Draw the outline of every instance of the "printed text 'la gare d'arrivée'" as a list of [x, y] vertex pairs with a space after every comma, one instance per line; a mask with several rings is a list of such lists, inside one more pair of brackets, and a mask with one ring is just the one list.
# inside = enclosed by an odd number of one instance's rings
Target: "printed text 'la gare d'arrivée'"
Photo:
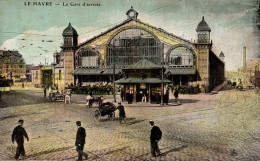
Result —
[[55, 2], [43, 2], [45, 1], [40, 2], [36, 2], [26, 1], [28, 2], [24, 2], [24, 6], [68, 6], [66, 7], [71, 6], [101, 6], [101, 4], [99, 3], [88, 3], [82, 2], [84, 3], [72, 2], [57, 2], [59, 3]]

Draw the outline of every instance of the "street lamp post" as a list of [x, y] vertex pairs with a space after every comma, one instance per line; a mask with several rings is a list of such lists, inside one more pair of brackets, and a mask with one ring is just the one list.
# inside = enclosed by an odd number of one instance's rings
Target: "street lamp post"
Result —
[[116, 102], [115, 91], [116, 93], [115, 86], [115, 49], [114, 51], [115, 41], [116, 41], [115, 39], [113, 46], [113, 94], [114, 102]]
[[164, 89], [163, 81], [164, 77], [163, 75], [164, 73], [163, 74], [164, 70], [163, 72], [164, 66], [164, 53], [163, 48], [164, 44], [162, 42], [162, 51], [161, 49], [162, 53], [162, 55], [161, 53], [162, 57], [161, 61], [162, 59], [161, 65], [162, 69], [161, 73], [162, 71], [161, 76], [161, 105], [164, 105], [163, 101]]

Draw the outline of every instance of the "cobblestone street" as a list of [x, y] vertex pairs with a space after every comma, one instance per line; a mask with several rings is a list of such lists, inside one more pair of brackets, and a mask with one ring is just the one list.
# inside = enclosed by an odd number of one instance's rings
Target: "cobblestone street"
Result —
[[[16, 148], [16, 144], [12, 144], [11, 139], [12, 130], [17, 124], [18, 119], [24, 119], [24, 126], [30, 138], [29, 142], [25, 141], [26, 158], [29, 160], [77, 160], [77, 153], [74, 145], [77, 128], [75, 122], [78, 120], [82, 121], [82, 125], [86, 130], [87, 135], [86, 139], [85, 150], [89, 155], [89, 160], [151, 160], [150, 147], [150, 127], [148, 121], [153, 120], [161, 128], [163, 135], [159, 145], [163, 156], [156, 158], [156, 160], [195, 160], [199, 161], [204, 160], [260, 160], [260, 124], [259, 91], [253, 90], [237, 91], [239, 90], [225, 90], [213, 95], [197, 94], [199, 95], [180, 95], [181, 106], [173, 106], [167, 105], [161, 106], [156, 104], [142, 103], [128, 105], [126, 102], [121, 103], [125, 106], [127, 120], [127, 124], [120, 124], [118, 119], [111, 121], [104, 117], [101, 122], [97, 122], [93, 118], [94, 111], [98, 108], [85, 108], [85, 96], [81, 95], [72, 95], [72, 104], [66, 104], [62, 102], [51, 102], [47, 99], [44, 99], [42, 91], [32, 90], [19, 90], [6, 93], [2, 96], [0, 120], [0, 160], [10, 160], [14, 159], [15, 148], [12, 153], [12, 147]], [[112, 100], [112, 96], [104, 96], [107, 101]], [[116, 118], [118, 118], [118, 111], [116, 111]], [[173, 99], [172, 94], [169, 98]]]

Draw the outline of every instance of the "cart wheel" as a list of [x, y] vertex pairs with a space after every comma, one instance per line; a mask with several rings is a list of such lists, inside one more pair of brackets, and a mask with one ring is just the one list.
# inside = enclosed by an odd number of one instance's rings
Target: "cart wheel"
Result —
[[113, 120], [111, 121], [115, 120], [115, 112], [111, 112], [108, 116], [109, 120]]
[[101, 114], [100, 110], [96, 110], [94, 113], [94, 119], [99, 122], [100, 122], [101, 118]]

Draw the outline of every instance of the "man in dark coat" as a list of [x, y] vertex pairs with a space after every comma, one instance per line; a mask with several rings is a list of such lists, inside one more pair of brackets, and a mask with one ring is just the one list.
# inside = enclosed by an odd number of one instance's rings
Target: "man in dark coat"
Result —
[[126, 124], [126, 117], [124, 108], [123, 104], [122, 106], [120, 101], [118, 104], [119, 106], [117, 108], [119, 111], [119, 121], [121, 124], [123, 119]]
[[178, 101], [178, 94], [179, 94], [178, 90], [175, 90], [174, 95], [176, 101]]
[[76, 125], [78, 126], [78, 130], [77, 131], [75, 144], [76, 148], [76, 150], [78, 153], [78, 160], [82, 160], [82, 154], [87, 160], [88, 156], [87, 154], [83, 152], [85, 141], [86, 134], [85, 129], [81, 126], [81, 122], [80, 121], [76, 121]]
[[124, 101], [124, 88], [121, 88], [120, 94], [122, 102]]
[[161, 154], [160, 150], [158, 146], [158, 143], [162, 136], [162, 133], [159, 127], [154, 125], [154, 121], [150, 120], [149, 122], [151, 127], [152, 127], [150, 137], [151, 149], [151, 153], [152, 157], [161, 156]]
[[47, 94], [46, 88], [45, 86], [44, 89], [44, 98], [46, 98], [46, 92]]
[[168, 105], [169, 99], [169, 89], [167, 89], [166, 92], [165, 97], [164, 95], [165, 101], [163, 101], [167, 104], [165, 105]]
[[12, 135], [12, 142], [13, 144], [15, 139], [16, 141], [18, 146], [16, 152], [15, 159], [18, 159], [20, 155], [25, 156], [24, 143], [24, 137], [29, 141], [28, 135], [27, 134], [25, 130], [22, 126], [23, 126], [23, 122], [24, 122], [23, 120], [19, 120], [18, 123], [19, 125], [14, 128]]

